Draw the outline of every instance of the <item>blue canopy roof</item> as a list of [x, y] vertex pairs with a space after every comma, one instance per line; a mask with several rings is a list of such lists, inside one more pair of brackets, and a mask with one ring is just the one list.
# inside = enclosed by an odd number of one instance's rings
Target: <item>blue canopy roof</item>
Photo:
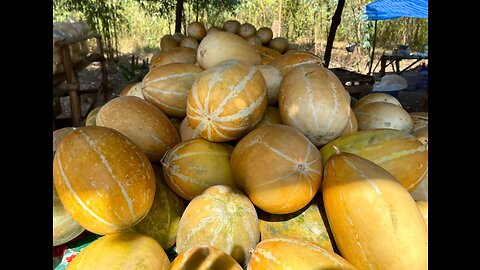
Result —
[[423, 18], [428, 18], [428, 0], [378, 0], [366, 5], [364, 16], [364, 19], [369, 20], [385, 20], [398, 18], [402, 17]]

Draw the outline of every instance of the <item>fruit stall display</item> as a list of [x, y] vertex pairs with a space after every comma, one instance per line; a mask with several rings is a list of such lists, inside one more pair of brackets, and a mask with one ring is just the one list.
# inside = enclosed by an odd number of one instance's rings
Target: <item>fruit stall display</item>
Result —
[[288, 39], [274, 36], [270, 28], [230, 20], [208, 29], [200, 22], [190, 23], [186, 32], [163, 36], [159, 45], [161, 51], [152, 57], [148, 73], [142, 80], [126, 86], [118, 96], [89, 113], [85, 126], [55, 130], [53, 155], [54, 213], [53, 217], [54, 269], [275, 269], [356, 269], [423, 270], [428, 268], [428, 112], [408, 113], [395, 97], [382, 93], [368, 94], [352, 104], [351, 97], [335, 74], [323, 66], [320, 56], [308, 52], [290, 49]]

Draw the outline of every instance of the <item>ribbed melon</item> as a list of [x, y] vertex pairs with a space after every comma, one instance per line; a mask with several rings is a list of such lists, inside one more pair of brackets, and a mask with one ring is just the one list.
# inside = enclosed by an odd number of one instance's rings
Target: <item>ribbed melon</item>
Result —
[[310, 270], [357, 270], [354, 266], [340, 256], [336, 254], [332, 251], [310, 242], [303, 239], [288, 237], [274, 238], [266, 240], [262, 240], [255, 248], [252, 252], [252, 256], [248, 264], [247, 269], [252, 270], [293, 269]]
[[275, 50], [264, 46], [252, 45], [252, 46], [258, 54], [260, 54], [261, 59], [261, 63], [259, 63], [263, 65], [265, 64], [269, 64], [274, 60], [280, 56], [281, 56], [281, 53]]
[[354, 109], [363, 105], [374, 102], [385, 102], [389, 103], [402, 107], [401, 103], [398, 100], [398, 99], [391, 95], [384, 93], [372, 93], [362, 97], [354, 104], [353, 109]]
[[67, 267], [68, 270], [96, 270], [100, 269], [119, 270], [132, 270], [151, 269], [166, 270], [170, 269], [170, 262], [165, 252], [162, 248], [153, 238], [137, 233], [129, 233], [131, 232], [104, 236], [98, 239], [80, 251]]
[[224, 252], [212, 246], [204, 245], [199, 246], [195, 246], [178, 255], [172, 262], [170, 270], [185, 270], [189, 269], [194, 270], [242, 270], [242, 268], [231, 256]]
[[322, 66], [321, 58], [311, 53], [302, 51], [297, 51], [293, 52], [287, 53], [278, 57], [273, 60], [270, 64], [278, 69], [284, 77], [292, 68], [305, 64], [313, 64], [317, 65]]
[[201, 138], [197, 138], [179, 143], [167, 153], [162, 160], [163, 168], [163, 172], [167, 185], [177, 194], [187, 200], [191, 200], [210, 186], [223, 184], [229, 186], [236, 187], [230, 167], [230, 159], [233, 149], [229, 144], [211, 142]]
[[324, 164], [329, 157], [335, 153], [334, 145], [342, 152], [346, 152], [356, 154], [373, 162], [385, 169], [396, 177], [407, 190], [412, 191], [420, 182], [428, 171], [428, 148], [421, 143], [412, 135], [401, 131], [385, 129], [361, 131], [337, 139], [322, 147], [320, 151], [324, 159]]
[[200, 195], [194, 198], [188, 205], [181, 218], [177, 235], [177, 249], [178, 253], [186, 252], [189, 248], [199, 245], [208, 245], [213, 246], [230, 255], [241, 265], [245, 265], [248, 261], [250, 257], [249, 251], [254, 248], [259, 241], [260, 234], [257, 214], [253, 205], [250, 201], [241, 191], [222, 185], [216, 185], [207, 189]]
[[411, 118], [406, 110], [399, 106], [388, 102], [369, 102], [371, 103], [364, 104], [353, 109], [358, 123], [358, 130], [360, 131], [376, 129], [393, 129], [403, 131], [409, 133], [413, 132], [413, 123]]
[[415, 202], [409, 193], [397, 180], [393, 175], [371, 161], [350, 153], [339, 153], [330, 157], [327, 161], [322, 189], [324, 204], [331, 229], [336, 243], [343, 257], [359, 269], [413, 270], [428, 269], [428, 233], [422, 215]]
[[160, 52], [160, 53], [153, 55], [150, 64], [150, 69], [154, 69], [156, 67], [172, 63], [184, 63], [195, 64], [197, 61], [197, 50], [187, 47], [174, 47], [176, 48], [171, 48]]

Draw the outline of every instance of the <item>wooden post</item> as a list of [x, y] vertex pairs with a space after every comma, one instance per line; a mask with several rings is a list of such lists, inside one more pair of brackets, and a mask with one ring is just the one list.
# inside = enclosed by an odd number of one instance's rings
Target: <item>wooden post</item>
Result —
[[[175, 18], [175, 32], [181, 32], [181, 26], [183, 10], [183, 6], [184, 0], [178, 0], [176, 1]], [[198, 1], [197, 2], [198, 4]], [[198, 21], [198, 18], [197, 19]]]
[[[104, 103], [108, 101], [108, 96], [110, 93], [108, 85], [108, 74], [106, 66], [106, 60], [104, 56], [103, 44], [101, 39], [101, 35], [96, 37], [97, 47], [98, 51], [101, 57], [100, 62], [101, 74], [102, 78], [101, 87], [100, 85], [101, 90], [99, 93], [100, 95], [100, 92], [103, 92], [103, 98], [102, 102], [97, 101], [97, 102], [102, 103]], [[99, 95], [97, 95], [97, 100], [99, 97]]]
[[375, 20], [374, 32], [374, 36], [373, 43], [372, 52], [370, 61], [370, 65], [368, 75], [371, 75], [372, 65], [373, 67], [374, 56], [376, 44], [377, 27], [377, 20]]
[[332, 21], [329, 33], [327, 38], [327, 42], [324, 57], [325, 67], [328, 68], [330, 62], [332, 47], [333, 49], [333, 44], [335, 37], [336, 31], [341, 22], [341, 17], [343, 9], [345, 2], [345, 0], [339, 0], [334, 14], [332, 18]]
[[74, 72], [73, 66], [71, 60], [69, 45], [67, 44], [61, 47], [63, 62], [64, 70], [66, 77], [67, 83], [71, 83], [77, 86], [73, 89], [69, 90], [69, 94], [71, 110], [72, 118], [72, 127], [76, 127], [80, 126], [82, 120], [81, 109], [81, 103], [78, 91], [79, 91], [79, 85]]

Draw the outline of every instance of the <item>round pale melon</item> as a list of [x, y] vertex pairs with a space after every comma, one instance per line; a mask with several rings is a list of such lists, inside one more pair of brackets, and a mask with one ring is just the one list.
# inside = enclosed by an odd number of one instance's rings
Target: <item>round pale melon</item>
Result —
[[179, 117], [183, 118], [186, 114], [187, 98], [194, 81], [202, 71], [202, 69], [192, 64], [182, 63], [172, 63], [170, 64], [162, 65], [148, 72], [142, 81], [141, 86], [145, 99], [160, 109], [169, 116], [174, 117]]
[[150, 65], [150, 69], [154, 69], [156, 67], [167, 64], [174, 63], [184, 63], [195, 64], [197, 61], [197, 52], [195, 49], [187, 47], [178, 47], [163, 51], [153, 56]]
[[339, 137], [344, 136], [354, 133], [358, 131], [358, 123], [354, 113], [352, 109], [350, 107], [348, 111], [349, 118], [348, 122], [346, 126]]
[[163, 173], [167, 184], [176, 194], [189, 201], [211, 186], [220, 184], [235, 187], [235, 182], [234, 182], [230, 166], [230, 159], [233, 149], [230, 145], [212, 142], [199, 138], [179, 143], [166, 154], [162, 160], [163, 168]]
[[416, 203], [424, 219], [426, 225], [428, 230], [428, 201], [416, 201]]
[[96, 124], [96, 117], [98, 113], [98, 112], [102, 106], [98, 106], [90, 111], [87, 115], [85, 122], [85, 126], [95, 126]]
[[69, 270], [93, 270], [99, 269], [120, 270], [143, 269], [147, 269], [170, 270], [170, 262], [165, 252], [162, 248], [153, 238], [137, 233], [128, 232], [105, 236], [98, 239], [80, 251], [66, 268]]
[[202, 40], [206, 35], [206, 29], [203, 23], [197, 22], [193, 22], [189, 24], [187, 28], [187, 32], [188, 36], [193, 38], [197, 40], [198, 41]]
[[275, 37], [277, 38], [273, 38], [268, 44], [268, 47], [273, 49], [281, 53], [281, 54], [285, 53], [288, 49], [289, 45], [289, 43], [287, 39], [283, 37]]
[[177, 250], [180, 254], [186, 252], [189, 248], [200, 245], [208, 245], [213, 246], [226, 253], [232, 257], [242, 266], [246, 264], [250, 257], [249, 251], [254, 248], [259, 241], [260, 234], [257, 214], [253, 204], [250, 201], [241, 191], [222, 185], [216, 185], [207, 189], [200, 195], [194, 198], [187, 206], [181, 218], [177, 235]]
[[197, 134], [195, 132], [191, 127], [190, 125], [187, 117], [185, 117], [182, 121], [180, 127], [180, 135], [182, 143], [184, 141], [186, 141], [195, 138], [199, 138], [201, 137]]
[[256, 128], [267, 125], [274, 124], [282, 124], [282, 123], [279, 110], [277, 107], [269, 106], [267, 106], [267, 108], [261, 120], [257, 125]]
[[280, 215], [270, 214], [262, 211], [256, 212], [258, 213], [260, 228], [261, 241], [274, 238], [289, 237], [297, 237], [318, 245], [330, 251], [334, 252], [331, 239], [332, 238], [321, 196], [315, 199], [303, 208], [291, 214]]
[[155, 190], [155, 179], [152, 167], [147, 157], [134, 142], [115, 130], [109, 128], [94, 126], [78, 128], [70, 133], [60, 144], [55, 154], [53, 166], [53, 173], [55, 188], [62, 203], [69, 214], [84, 228], [94, 233], [103, 235], [117, 233], [127, 229], [141, 220], [149, 211], [153, 202]]
[[415, 200], [429, 201], [428, 200], [428, 169], [427, 172], [425, 176], [420, 182], [414, 189], [410, 191], [410, 193]]
[[358, 123], [358, 130], [360, 131], [376, 129], [392, 129], [412, 133], [413, 129], [413, 123], [411, 118], [408, 113], [400, 106], [385, 102], [371, 102], [357, 107], [353, 109]]
[[207, 35], [211, 34], [215, 32], [223, 31], [220, 27], [214, 26], [213, 26], [209, 28], [207, 32]]
[[279, 52], [270, 48], [262, 46], [252, 45], [252, 46], [256, 51], [256, 52], [260, 54], [261, 59], [261, 63], [262, 65], [271, 63], [272, 61], [281, 55]]
[[237, 33], [241, 25], [237, 20], [228, 20], [224, 22], [223, 26], [223, 30], [227, 31], [234, 34]]
[[341, 137], [323, 146], [320, 150], [325, 163], [327, 159], [335, 153], [334, 146], [338, 148], [340, 151], [355, 154], [371, 161], [380, 166], [395, 176], [406, 189], [410, 191], [416, 187], [424, 177], [428, 170], [428, 148], [416, 139], [413, 135], [400, 131], [388, 129], [381, 129], [377, 130], [361, 131], [345, 136]]
[[253, 35], [251, 36], [247, 38], [246, 37], [247, 42], [251, 45], [261, 46], [262, 44], [261, 40], [255, 35]]
[[156, 187], [155, 194], [152, 206], [148, 213], [139, 223], [132, 227], [133, 231], [149, 236], [156, 240], [165, 251], [175, 244], [179, 221], [186, 207], [186, 205], [182, 198], [180, 197], [169, 188], [165, 182], [161, 168], [155, 165], [152, 165], [156, 180]]
[[249, 38], [247, 37], [255, 36], [256, 32], [256, 27], [251, 24], [247, 22], [246, 22], [240, 26], [237, 33], [240, 36], [245, 39]]
[[204, 69], [210, 68], [221, 62], [228, 60], [237, 60], [249, 65], [259, 65], [261, 60], [260, 56], [250, 44], [246, 40], [235, 34], [225, 31], [213, 33], [205, 37], [200, 43], [197, 52], [197, 60], [200, 66]]
[[314, 197], [321, 184], [322, 178], [322, 156], [312, 143], [299, 131], [289, 126], [273, 124], [260, 127], [253, 130], [240, 140], [234, 149], [231, 159], [231, 166], [234, 179], [255, 205], [268, 213], [277, 214], [288, 214], [299, 210], [308, 204]]
[[194, 246], [188, 249], [184, 252], [178, 255], [172, 262], [170, 270], [184, 270], [188, 269], [197, 270], [242, 270], [242, 268], [231, 256], [224, 252], [212, 246], [204, 245]]
[[145, 100], [145, 98], [142, 91], [142, 82], [133, 82], [135, 83], [128, 84], [119, 94], [120, 98], [122, 96], [135, 96]]
[[160, 47], [162, 51], [177, 47], [179, 46], [179, 43], [173, 35], [167, 34], [162, 37], [160, 43]]
[[184, 37], [185, 39], [185, 35], [184, 34], [180, 32], [175, 32], [177, 33], [174, 33], [173, 37], [179, 44]]
[[96, 125], [115, 129], [132, 140], [146, 154], [150, 161], [155, 162], [159, 162], [163, 155], [172, 147], [181, 141], [178, 132], [165, 114], [159, 109], [149, 102], [133, 96], [125, 96], [112, 99], [104, 105], [102, 107], [97, 114]]
[[285, 76], [288, 72], [290, 70], [295, 67], [305, 64], [313, 64], [321, 66], [321, 59], [317, 56], [308, 52], [301, 51], [297, 51], [282, 55], [276, 58], [269, 64], [275, 67], [281, 72], [282, 76]]
[[183, 47], [187, 47], [192, 48], [196, 50], [197, 50], [199, 44], [197, 40], [194, 38], [190, 36], [183, 38], [180, 42], [180, 46]]
[[262, 27], [258, 29], [256, 33], [256, 36], [258, 36], [262, 43], [263, 44], [267, 44], [271, 41], [273, 37], [273, 33], [271, 29], [268, 27]]
[[[189, 123], [196, 133], [202, 137], [210, 141], [221, 142], [233, 140], [241, 137], [254, 127], [261, 119], [266, 108], [267, 104], [267, 92], [265, 80], [256, 66], [249, 66], [237, 61], [226, 61], [210, 69], [203, 71], [194, 83], [187, 99], [187, 116]], [[208, 40], [207, 36], [204, 40]]]
[[280, 86], [279, 95], [279, 107], [281, 118], [283, 123], [294, 127], [303, 133], [311, 142], [317, 146], [321, 146], [339, 137], [345, 128], [349, 120], [348, 112], [350, 99], [349, 94], [345, 89], [339, 79], [329, 70], [321, 66], [313, 64], [304, 64], [290, 70], [284, 77]]
[[373, 94], [369, 94], [362, 97], [357, 101], [353, 107], [353, 109], [354, 109], [363, 105], [366, 104], [374, 102], [385, 102], [393, 104], [402, 107], [401, 103], [394, 96], [384, 93], [371, 93]]
[[[59, 198], [54, 185], [53, 186], [53, 246], [57, 246], [66, 243], [70, 241], [82, 233], [85, 229], [82, 227], [68, 214]], [[72, 132], [76, 128], [70, 127], [66, 127], [64, 128], [58, 129], [53, 132], [53, 154], [55, 155], [58, 146], [65, 137]]]
[[373, 162], [353, 154], [343, 152], [334, 155], [327, 160], [322, 187], [322, 193], [328, 220], [336, 243], [342, 256], [359, 269], [388, 269], [392, 270], [419, 269], [428, 269], [428, 234], [423, 217], [413, 198], [394, 176]]
[[278, 94], [280, 85], [282, 81], [283, 77], [279, 70], [275, 67], [270, 65], [258, 65], [257, 67], [262, 74], [266, 82], [267, 87], [268, 105], [274, 105], [278, 103]]
[[302, 239], [290, 237], [284, 237], [280, 238], [274, 238], [266, 240], [262, 240], [255, 248], [252, 252], [251, 258], [246, 269], [253, 270], [289, 269], [314, 270], [358, 270], [355, 267], [343, 258], [332, 251], [324, 248], [318, 245]]

